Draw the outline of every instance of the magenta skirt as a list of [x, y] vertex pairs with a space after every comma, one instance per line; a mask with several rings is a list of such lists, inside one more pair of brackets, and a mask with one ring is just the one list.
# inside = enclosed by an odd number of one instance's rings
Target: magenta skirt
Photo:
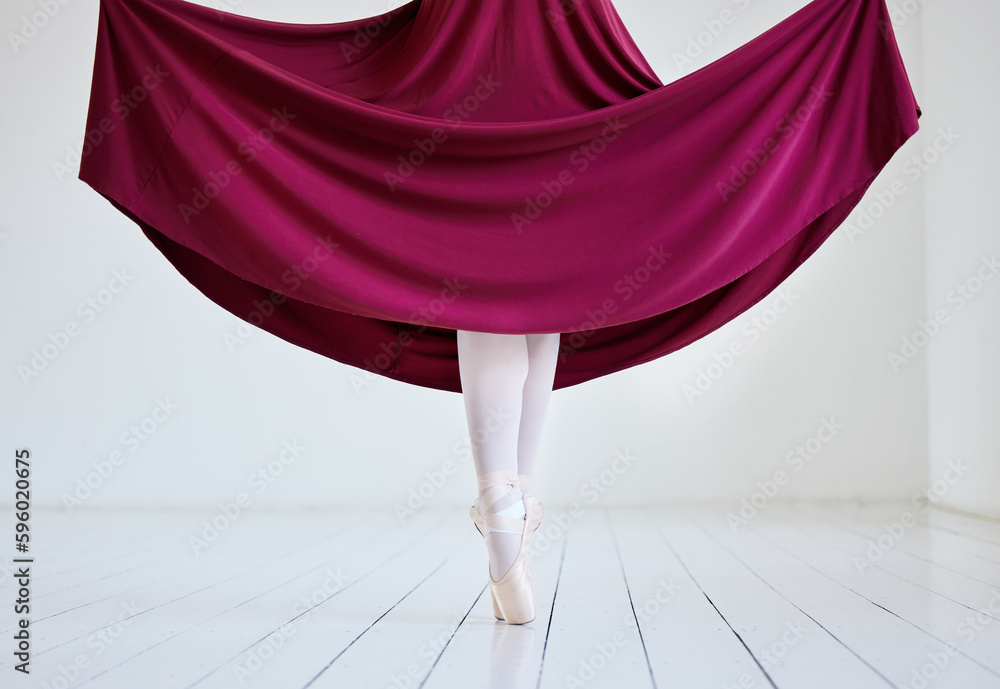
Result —
[[774, 290], [841, 225], [894, 154], [918, 129], [919, 110], [897, 46], [884, 0], [816, 0], [745, 45], [684, 78], [663, 86], [631, 39], [610, 0], [414, 0], [384, 15], [341, 24], [290, 24], [247, 18], [178, 0], [102, 0], [81, 178], [135, 222], [180, 274], [216, 304], [249, 323], [326, 357], [408, 383], [460, 392], [455, 330], [563, 334], [554, 387], [566, 387], [666, 355], [716, 330]]

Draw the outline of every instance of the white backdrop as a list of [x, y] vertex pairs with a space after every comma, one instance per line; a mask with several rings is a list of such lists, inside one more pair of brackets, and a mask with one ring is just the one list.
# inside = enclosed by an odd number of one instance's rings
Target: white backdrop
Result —
[[[3, 90], [0, 240], [0, 275], [7, 297], [2, 304], [2, 449], [31, 448], [35, 504], [67, 510], [112, 507], [214, 510], [244, 493], [254, 508], [289, 507], [393, 506], [422, 491], [430, 506], [468, 506], [476, 493], [461, 396], [398, 383], [317, 356], [258, 330], [238, 348], [227, 347], [226, 338], [241, 322], [190, 287], [134, 226], [76, 177], [89, 93], [98, 6], [97, 0], [7, 0], [0, 13], [7, 44], [0, 48]], [[921, 133], [902, 149], [843, 227], [771, 297], [709, 337], [657, 361], [555, 393], [534, 488], [547, 505], [577, 500], [611, 505], [715, 499], [734, 509], [782, 469], [789, 479], [774, 499], [908, 499], [929, 484], [928, 355], [922, 350], [894, 369], [888, 357], [928, 314], [927, 254], [940, 248], [925, 235], [925, 188], [945, 173], [945, 162], [916, 174], [913, 159], [934, 145], [936, 127], [958, 122], [965, 113], [945, 110], [924, 88], [921, 27], [929, 2], [890, 0], [903, 57], [925, 115]], [[617, 9], [663, 82], [673, 81], [738, 47], [806, 4], [803, 0], [616, 0]], [[382, 0], [215, 0], [201, 3], [271, 20], [317, 23], [367, 17], [402, 3]], [[968, 328], [947, 335], [966, 342], [982, 335], [969, 325], [996, 319], [1000, 288], [992, 285], [962, 316]], [[951, 272], [932, 278], [944, 285], [975, 268], [976, 250], [966, 246]], [[710, 368], [735, 341], [746, 348], [727, 368]], [[702, 395], [684, 395], [701, 371], [715, 375]], [[942, 54], [966, 39], [957, 32], [935, 40]], [[635, 457], [627, 471], [613, 472], [615, 454]], [[978, 147], [971, 126], [960, 143], [967, 152]], [[951, 421], [931, 426], [946, 444]], [[997, 9], [983, 0], [978, 5], [997, 19]], [[979, 73], [979, 84], [995, 78], [995, 70]], [[774, 309], [781, 294], [790, 307]], [[950, 225], [949, 237], [968, 229]], [[961, 357], [962, 344], [946, 357]]]
[[929, 415], [930, 488], [950, 473], [956, 475], [955, 466], [968, 467], [962, 480], [948, 489], [944, 502], [958, 509], [1000, 517], [1000, 366], [997, 359], [1000, 348], [1000, 199], [1000, 170], [997, 165], [1000, 137], [994, 113], [1000, 104], [1000, 88], [996, 79], [983, 79], [983, 75], [1000, 73], [1000, 46], [994, 36], [1000, 21], [1000, 6], [987, 0], [964, 1], [958, 13], [954, 5], [928, 4], [924, 12], [926, 77], [925, 100], [934, 103], [933, 134], [927, 134], [927, 142], [941, 140], [946, 133], [955, 143], [938, 156], [929, 172], [926, 192], [927, 266], [926, 320], [943, 310], [946, 322], [927, 347]]

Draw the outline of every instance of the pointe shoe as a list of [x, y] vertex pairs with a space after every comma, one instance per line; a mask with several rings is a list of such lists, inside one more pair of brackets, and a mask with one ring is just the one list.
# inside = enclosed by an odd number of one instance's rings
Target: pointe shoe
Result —
[[511, 624], [522, 624], [534, 620], [534, 605], [529, 557], [530, 537], [539, 526], [543, 513], [542, 506], [535, 496], [522, 490], [525, 518], [519, 519], [488, 512], [489, 508], [500, 498], [518, 488], [519, 475], [509, 472], [494, 472], [479, 477], [480, 488], [486, 490], [470, 509], [470, 515], [484, 540], [488, 532], [487, 525], [493, 530], [520, 533], [522, 537], [520, 547], [513, 563], [499, 581], [494, 580], [488, 568], [492, 604], [495, 617]]
[[[539, 500], [534, 495], [524, 494], [524, 500], [526, 515], [527, 528], [523, 534], [524, 544], [523, 549], [530, 552], [530, 537], [537, 530], [543, 515], [543, 508]], [[469, 510], [472, 518], [481, 535], [485, 537], [486, 531], [482, 514], [475, 505]], [[492, 607], [496, 619], [501, 620], [505, 619], [496, 598], [495, 587], [491, 585], [490, 590]], [[530, 566], [529, 568], [529, 579], [530, 577]]]

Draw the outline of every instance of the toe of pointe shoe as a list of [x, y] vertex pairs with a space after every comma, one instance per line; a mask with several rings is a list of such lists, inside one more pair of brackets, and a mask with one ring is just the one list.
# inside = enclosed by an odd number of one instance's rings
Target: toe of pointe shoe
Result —
[[535, 616], [532, 575], [528, 557], [528, 547], [523, 543], [512, 565], [499, 581], [494, 581], [490, 574], [490, 588], [495, 597], [502, 618], [510, 624], [524, 624], [532, 621]]
[[494, 615], [497, 620], [504, 621], [503, 615], [498, 603], [492, 586], [489, 586], [493, 610]]
[[527, 595], [523, 594], [519, 596], [508, 596], [501, 601], [499, 605], [499, 611], [501, 615], [498, 619], [502, 619], [509, 624], [525, 624], [535, 620], [535, 614], [533, 597], [529, 592]]

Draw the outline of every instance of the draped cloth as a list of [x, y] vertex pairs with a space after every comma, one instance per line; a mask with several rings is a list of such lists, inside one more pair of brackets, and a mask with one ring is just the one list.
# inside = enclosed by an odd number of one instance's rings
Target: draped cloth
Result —
[[329, 24], [291, 24], [244, 17], [179, 0], [101, 0], [85, 146], [79, 177], [135, 222], [178, 272], [207, 297], [244, 321], [325, 357], [404, 382], [460, 392], [455, 329], [505, 333], [562, 333], [554, 388], [570, 386], [667, 355], [724, 325], [772, 292], [840, 226], [894, 154], [918, 129], [919, 112], [883, 0], [816, 0], [725, 57], [664, 86], [639, 51], [609, 0], [414, 0], [377, 17]]

